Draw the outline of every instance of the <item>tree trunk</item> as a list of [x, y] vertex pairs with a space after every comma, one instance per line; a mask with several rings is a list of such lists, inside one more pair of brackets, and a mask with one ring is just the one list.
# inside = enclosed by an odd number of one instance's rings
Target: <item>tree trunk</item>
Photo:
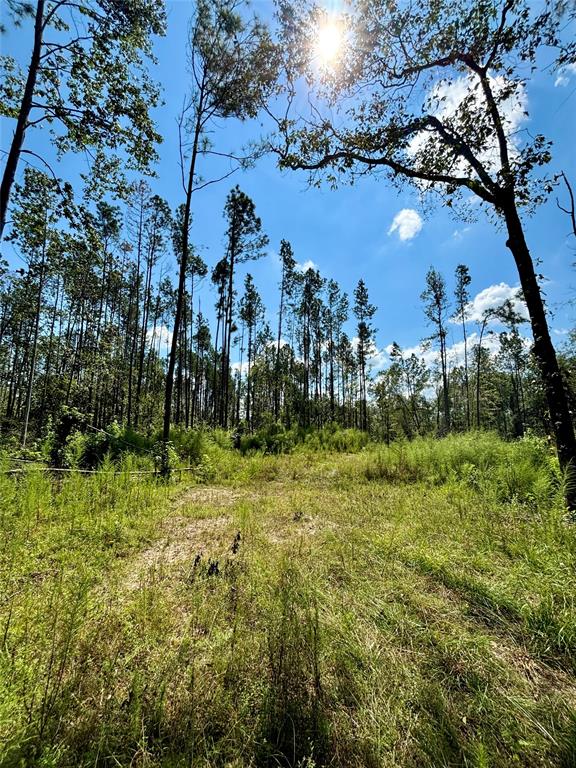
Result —
[[5, 167], [0, 188], [0, 239], [1, 241], [5, 225], [9, 199], [19, 160], [29, 117], [32, 106], [33, 98], [40, 61], [42, 45], [43, 28], [44, 0], [38, 0], [35, 15], [34, 40], [27, 78], [15, 129]]
[[246, 410], [246, 420], [249, 432], [252, 432], [251, 398], [251, 374], [252, 352], [252, 326], [249, 324], [248, 333], [248, 360], [247, 383]]
[[152, 270], [153, 266], [151, 251], [148, 256], [147, 265], [146, 281], [143, 301], [142, 314], [142, 319], [140, 331], [140, 344], [135, 399], [135, 409], [134, 428], [138, 429], [140, 414], [140, 405], [144, 367], [147, 338], [147, 334], [151, 297]]
[[544, 386], [560, 465], [567, 477], [565, 493], [568, 506], [572, 511], [576, 509], [576, 484], [573, 479], [576, 475], [574, 463], [576, 458], [576, 442], [571, 414], [554, 347], [550, 337], [545, 311], [531, 256], [527, 246], [521, 222], [515, 205], [513, 201], [503, 208], [508, 234], [507, 245], [514, 257], [518, 271], [525, 302], [528, 308], [534, 341], [533, 351], [538, 363]]
[[52, 363], [52, 353], [54, 340], [56, 317], [58, 310], [58, 304], [60, 297], [60, 276], [58, 276], [56, 286], [56, 294], [52, 309], [48, 345], [45, 364], [44, 382], [40, 405], [40, 413], [44, 414], [45, 410], [46, 400], [48, 389], [48, 385]]
[[443, 395], [444, 417], [444, 424], [446, 433], [450, 433], [451, 427], [450, 400], [449, 391], [447, 367], [446, 340], [446, 333], [442, 325], [439, 322], [439, 332], [441, 348], [441, 363], [442, 373]]
[[[139, 214], [137, 242], [137, 260], [135, 276], [135, 284], [131, 286], [129, 307], [127, 321], [127, 326], [128, 334], [132, 331], [132, 337], [130, 346], [129, 361], [128, 386], [127, 421], [128, 429], [132, 424], [133, 396], [133, 375], [134, 363], [136, 352], [139, 323], [139, 307], [141, 274], [140, 274], [142, 251], [142, 243], [144, 203], [141, 195]], [[132, 300], [135, 291], [135, 314], [133, 324], [133, 330], [130, 327], [132, 316]]]
[[[191, 210], [191, 203], [199, 141], [202, 128], [201, 119], [203, 107], [203, 93], [204, 83], [202, 83], [199, 99], [192, 151], [189, 169], [183, 224], [182, 250], [176, 308], [169, 359], [166, 377], [163, 422], [162, 440], [166, 446], [169, 439], [173, 389], [174, 383], [174, 375], [184, 297], [189, 247], [189, 234]], [[167, 474], [168, 468], [164, 467], [165, 473]]]
[[[230, 245], [230, 258], [227, 293], [227, 303], [225, 309], [225, 316], [222, 352], [223, 350], [222, 365], [221, 398], [220, 426], [224, 429], [228, 429], [229, 391], [231, 338], [232, 334], [234, 292], [234, 270], [235, 268], [237, 244], [233, 235]], [[235, 229], [234, 224], [232, 224], [232, 233]]]
[[37, 356], [40, 320], [40, 316], [42, 311], [42, 295], [44, 286], [44, 282], [46, 254], [46, 223], [45, 221], [43, 248], [39, 277], [39, 283], [36, 303], [31, 364], [26, 396], [25, 414], [23, 427], [22, 440], [22, 449], [26, 446], [28, 431], [32, 397], [33, 386], [35, 377], [35, 372]]
[[331, 323], [330, 327], [329, 348], [329, 382], [331, 423], [335, 423], [335, 388], [334, 365], [334, 350], [333, 329]]
[[488, 320], [488, 316], [483, 319], [479, 337], [477, 361], [476, 380], [476, 424], [477, 430], [481, 428], [480, 393], [481, 387], [481, 367], [482, 345], [483, 336], [485, 331]]
[[466, 411], [467, 429], [470, 430], [471, 426], [470, 401], [468, 366], [467, 332], [466, 327], [465, 314], [464, 307], [461, 308], [461, 317], [464, 345], [464, 375], [466, 399]]
[[281, 387], [280, 378], [280, 359], [281, 339], [283, 315], [284, 303], [285, 281], [285, 267], [283, 264], [278, 320], [278, 329], [276, 350], [275, 365], [274, 403], [274, 416], [277, 421], [280, 415]]

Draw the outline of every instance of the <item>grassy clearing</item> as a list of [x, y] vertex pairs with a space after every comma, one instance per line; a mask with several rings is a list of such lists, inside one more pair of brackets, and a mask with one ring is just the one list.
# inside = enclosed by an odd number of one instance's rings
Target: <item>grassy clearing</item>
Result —
[[213, 444], [197, 469], [203, 484], [181, 484], [168, 489], [129, 475], [74, 476], [54, 483], [38, 472], [25, 479], [2, 478], [0, 761], [1, 766], [302, 766], [447, 767], [572, 766], [576, 764], [576, 615], [574, 611], [576, 534], [563, 518], [560, 477], [544, 443], [532, 440], [508, 446], [487, 435], [339, 454], [301, 450], [289, 456], [239, 456]]

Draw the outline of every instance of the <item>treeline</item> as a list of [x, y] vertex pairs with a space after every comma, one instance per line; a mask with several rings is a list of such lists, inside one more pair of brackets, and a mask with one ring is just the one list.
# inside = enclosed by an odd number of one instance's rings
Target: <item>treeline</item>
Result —
[[[89, 415], [92, 426], [102, 428], [116, 420], [136, 430], [151, 431], [161, 423], [169, 344], [177, 294], [170, 267], [181, 258], [181, 210], [174, 211], [143, 182], [136, 185], [126, 208], [86, 199], [77, 205], [68, 189], [67, 205], [62, 205], [57, 183], [42, 172], [29, 168], [14, 193], [12, 241], [24, 266], [15, 270], [3, 269], [0, 314], [0, 403], [3, 433], [37, 434], [66, 405]], [[271, 417], [288, 425], [321, 426], [328, 422], [368, 428], [368, 360], [373, 348], [372, 307], [363, 281], [358, 282], [352, 304], [335, 281], [323, 278], [317, 270], [299, 268], [288, 240], [280, 245], [281, 276], [278, 291], [278, 322], [274, 330], [266, 320], [265, 306], [250, 274], [238, 275], [239, 267], [264, 255], [268, 241], [251, 200], [236, 186], [228, 195], [224, 212], [227, 225], [224, 256], [210, 269], [194, 250], [188, 260], [182, 317], [177, 342], [171, 422], [188, 427], [206, 425], [230, 428], [242, 422], [250, 432]], [[207, 280], [213, 289], [200, 295], [198, 284]], [[200, 310], [215, 298], [214, 313]]]
[[[253, 201], [236, 186], [226, 198], [224, 255], [210, 268], [192, 247], [188, 260], [181, 321], [176, 347], [171, 423], [185, 427], [212, 426], [251, 432], [276, 421], [286, 428], [337, 425], [367, 430], [385, 440], [474, 428], [494, 428], [507, 437], [523, 435], [526, 429], [548, 430], [543, 394], [532, 356], [520, 329], [525, 320], [510, 300], [485, 312], [473, 329], [469, 319], [471, 278], [465, 264], [457, 268], [454, 296], [450, 296], [443, 276], [430, 268], [421, 298], [431, 333], [425, 343], [434, 348], [434, 355], [406, 354], [395, 342], [389, 350], [390, 361], [385, 370], [375, 371], [375, 306], [371, 304], [365, 283], [361, 279], [350, 298], [334, 280], [324, 278], [318, 270], [301, 268], [287, 239], [280, 243], [276, 323], [272, 328], [262, 298], [246, 266], [265, 255], [268, 241]], [[24, 266], [14, 269], [3, 268], [0, 301], [0, 404], [3, 434], [17, 435], [25, 445], [30, 433], [37, 437], [65, 406], [82, 412], [93, 427], [103, 429], [115, 421], [148, 434], [160, 429], [177, 289], [173, 281], [174, 263], [181, 260], [182, 209], [174, 211], [143, 182], [134, 185], [128, 204], [123, 207], [85, 197], [78, 203], [68, 187], [64, 204], [57, 183], [41, 171], [26, 168], [23, 184], [14, 189], [11, 241]], [[463, 343], [460, 357], [450, 357], [448, 340], [458, 328]], [[496, 344], [485, 345], [495, 320], [502, 329]]]
[[[469, 289], [471, 278], [468, 267], [460, 263], [455, 270], [454, 293], [450, 295], [443, 275], [431, 267], [426, 276], [426, 287], [421, 296], [423, 307], [431, 332], [421, 346], [421, 352], [428, 347], [435, 350], [435, 364], [428, 366], [422, 356], [414, 352], [406, 353], [394, 342], [389, 349], [391, 365], [379, 374], [374, 390], [378, 434], [388, 442], [401, 436], [411, 438], [417, 436], [475, 429], [492, 429], [506, 438], [522, 437], [528, 429], [547, 435], [551, 428], [542, 385], [529, 340], [522, 333], [522, 326], [528, 324], [521, 293], [474, 314]], [[565, 382], [569, 391], [575, 359], [566, 353], [561, 359]], [[450, 328], [459, 329], [458, 354], [448, 346]]]
[[[574, 63], [575, 45], [564, 41], [564, 23], [574, 15], [561, 4], [535, 13], [528, 3], [489, 2], [479, 28], [476, 3], [424, 2], [419, 13], [376, 2], [351, 4], [342, 65], [325, 71], [310, 53], [326, 19], [311, 4], [281, 3], [272, 29], [234, 0], [197, 0], [189, 27], [184, 100], [178, 123], [181, 205], [174, 211], [144, 183], [133, 183], [156, 168], [160, 140], [150, 109], [159, 105], [161, 88], [152, 78], [154, 41], [167, 29], [163, 0], [27, 2], [7, 0], [7, 22], [25, 25], [31, 39], [28, 64], [4, 55], [1, 60], [0, 113], [13, 121], [0, 182], [0, 232], [23, 266], [2, 268], [0, 319], [0, 415], [2, 432], [19, 435], [23, 445], [65, 407], [78, 409], [95, 428], [117, 421], [141, 432], [160, 429], [166, 454], [170, 425], [258, 428], [271, 421], [306, 427], [335, 423], [392, 437], [491, 426], [508, 436], [539, 428], [554, 436], [562, 471], [574, 473], [576, 446], [569, 376], [553, 345], [540, 286], [520, 213], [544, 202], [560, 178], [539, 173], [551, 161], [550, 144], [540, 133], [519, 144], [509, 135], [506, 114], [511, 100], [522, 99], [526, 82], [520, 62], [538, 68], [541, 45], [554, 49], [557, 72]], [[454, 300], [448, 298], [443, 277], [430, 269], [422, 299], [435, 355], [425, 362], [392, 346], [392, 365], [371, 384], [375, 309], [361, 280], [350, 298], [315, 270], [300, 271], [288, 241], [282, 242], [278, 324], [271, 328], [255, 283], [242, 265], [262, 256], [268, 241], [253, 202], [236, 186], [226, 199], [225, 253], [210, 269], [194, 249], [191, 225], [197, 194], [207, 185], [222, 181], [266, 152], [274, 154], [280, 168], [308, 173], [311, 183], [336, 185], [379, 172], [441, 193], [447, 208], [472, 195], [502, 224], [526, 302], [538, 377], [512, 304], [494, 310], [503, 329], [494, 355], [485, 343], [495, 315], [483, 317], [472, 345], [466, 335], [469, 273], [460, 266]], [[249, 121], [264, 115], [271, 132], [234, 151], [222, 144], [219, 128], [229, 120]], [[90, 157], [90, 171], [69, 183], [58, 179], [49, 162], [70, 151]], [[474, 85], [455, 110], [439, 110], [442, 98], [431, 85], [461, 78]], [[292, 109], [298, 82], [310, 89], [311, 115], [297, 115]], [[462, 327], [464, 362], [451, 356], [449, 336], [456, 323]], [[39, 153], [30, 148], [30, 135], [48, 135]], [[567, 503], [576, 510], [576, 483], [567, 482]], [[364, 45], [375, 18], [376, 30], [399, 29], [397, 39], [376, 31]], [[405, 87], [411, 77], [431, 80], [419, 89]], [[201, 280], [214, 286], [212, 298], [198, 292]], [[206, 307], [216, 297], [215, 317]], [[493, 89], [501, 77], [508, 86]]]

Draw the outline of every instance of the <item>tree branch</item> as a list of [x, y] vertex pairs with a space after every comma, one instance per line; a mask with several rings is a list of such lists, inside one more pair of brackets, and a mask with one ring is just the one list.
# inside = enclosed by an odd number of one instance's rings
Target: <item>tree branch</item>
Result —
[[576, 238], [576, 212], [574, 192], [564, 172], [562, 171], [559, 176], [563, 179], [568, 191], [570, 202], [570, 208], [567, 209], [560, 205], [557, 197], [556, 199], [557, 207], [563, 212], [567, 214], [570, 218], [572, 227], [572, 232]]
[[454, 186], [467, 188], [486, 202], [496, 206], [498, 205], [497, 197], [483, 187], [480, 183], [468, 178], [455, 176], [447, 174], [434, 173], [411, 168], [389, 157], [370, 157], [357, 152], [343, 149], [325, 155], [316, 162], [305, 162], [298, 160], [290, 159], [288, 155], [272, 147], [272, 151], [281, 156], [280, 164], [288, 168], [312, 171], [324, 169], [341, 160], [351, 161], [365, 165], [369, 168], [380, 167], [387, 167], [397, 175], [402, 175], [407, 177], [424, 181], [442, 183]]

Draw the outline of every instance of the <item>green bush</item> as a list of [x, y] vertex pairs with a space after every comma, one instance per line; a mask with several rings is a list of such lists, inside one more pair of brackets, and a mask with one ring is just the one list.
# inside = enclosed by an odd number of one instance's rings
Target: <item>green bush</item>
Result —
[[189, 429], [179, 426], [173, 426], [170, 431], [170, 440], [176, 452], [180, 458], [186, 460], [192, 465], [198, 464], [202, 459], [205, 448], [205, 441], [203, 432], [193, 429]]
[[255, 452], [262, 452], [266, 454], [281, 454], [290, 453], [299, 446], [307, 450], [348, 453], [357, 453], [369, 444], [369, 434], [356, 429], [343, 429], [335, 424], [326, 425], [320, 429], [312, 427], [306, 428], [297, 426], [287, 430], [281, 423], [271, 422], [250, 434], [239, 434], [238, 447], [242, 455]]
[[557, 459], [544, 439], [530, 435], [516, 441], [506, 443], [493, 433], [477, 432], [460, 435], [452, 435], [440, 440], [431, 438], [420, 438], [410, 442], [400, 442], [381, 448], [372, 455], [365, 467], [365, 477], [369, 480], [382, 480], [394, 483], [409, 483], [424, 482], [436, 486], [452, 482], [464, 485], [469, 488], [492, 496], [498, 501], [528, 503], [537, 508], [551, 504], [561, 491], [562, 478]]
[[369, 437], [367, 433], [353, 428], [344, 429], [335, 424], [329, 424], [318, 430], [310, 430], [306, 433], [304, 442], [306, 446], [315, 450], [331, 451], [345, 453], [354, 453], [358, 452], [367, 446], [369, 442]]
[[256, 432], [251, 434], [239, 435], [239, 442], [238, 447], [242, 455], [254, 452], [260, 451], [267, 454], [275, 454], [290, 453], [294, 448], [297, 438], [297, 433], [293, 430], [288, 430], [280, 423], [272, 422], [262, 427]]
[[[90, 417], [74, 409], [64, 407], [49, 429], [42, 450], [54, 467], [92, 469], [100, 467], [107, 456], [116, 465], [122, 463], [124, 457], [130, 454], [141, 459], [143, 465], [148, 466], [158, 453], [157, 445], [161, 440], [161, 434], [146, 435], [136, 432], [130, 427], [123, 427], [115, 421], [104, 429], [98, 429], [89, 425]], [[170, 430], [170, 441], [174, 455], [173, 464], [180, 460], [193, 465], [200, 463], [205, 450], [205, 435], [202, 431], [176, 426]]]

